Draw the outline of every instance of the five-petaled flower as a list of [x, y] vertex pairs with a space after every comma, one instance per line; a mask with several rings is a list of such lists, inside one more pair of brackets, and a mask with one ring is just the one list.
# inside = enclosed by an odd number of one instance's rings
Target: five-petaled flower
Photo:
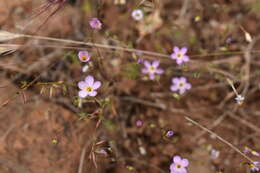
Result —
[[238, 104], [241, 105], [243, 104], [245, 98], [241, 95], [237, 95], [237, 97], [235, 99]]
[[171, 173], [187, 173], [187, 169], [185, 168], [189, 165], [189, 161], [188, 160], [183, 158], [183, 159], [179, 156], [178, 155], [173, 157], [173, 162], [170, 166]]
[[159, 75], [163, 73], [164, 72], [163, 69], [159, 68], [158, 68], [160, 64], [160, 61], [155, 60], [155, 62], [154, 60], [151, 64], [149, 61], [144, 61], [144, 66], [146, 67], [142, 69], [142, 73], [147, 74], [148, 74], [150, 79], [153, 80], [155, 79], [155, 75], [157, 74]]
[[252, 172], [256, 172], [260, 171], [260, 162], [254, 161], [254, 162], [249, 164], [250, 169]]
[[85, 78], [85, 81], [81, 81], [78, 83], [78, 87], [80, 88], [79, 94], [78, 92], [79, 97], [84, 98], [88, 96], [89, 96], [93, 97], [97, 95], [97, 91], [94, 90], [98, 89], [101, 85], [101, 82], [99, 81], [94, 81], [94, 80], [93, 76], [89, 75]]
[[180, 95], [181, 94], [185, 93], [185, 91], [191, 89], [191, 84], [186, 81], [188, 80], [184, 77], [179, 77], [181, 78], [176, 77], [174, 78], [172, 78], [172, 84], [170, 89], [172, 90], [170, 91], [176, 92], [174, 91], [179, 91]]
[[175, 62], [179, 65], [184, 64], [182, 63], [187, 62], [189, 61], [189, 57], [186, 55], [187, 51], [187, 48], [186, 47], [180, 48], [175, 46], [173, 49], [174, 52], [171, 54], [171, 58], [177, 61]]
[[92, 18], [89, 23], [91, 27], [92, 28], [98, 30], [100, 30], [102, 28], [102, 24], [98, 18]]
[[89, 55], [88, 51], [79, 51], [78, 53], [78, 57], [81, 62], [88, 62], [89, 61], [91, 56]]
[[133, 19], [137, 21], [142, 20], [144, 16], [143, 11], [141, 9], [137, 9], [133, 11], [131, 15], [132, 15]]

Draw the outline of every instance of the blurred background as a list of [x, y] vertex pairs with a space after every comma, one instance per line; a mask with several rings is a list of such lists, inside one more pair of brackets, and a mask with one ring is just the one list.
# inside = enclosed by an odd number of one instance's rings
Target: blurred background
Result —
[[[173, 155], [180, 155], [190, 161], [189, 172], [200, 173], [241, 173], [250, 172], [245, 158], [212, 135], [204, 131], [186, 120], [185, 116], [190, 117], [231, 143], [241, 151], [248, 150], [247, 155], [254, 160], [260, 160], [257, 156], [257, 151], [260, 151], [260, 83], [260, 22], [260, 0], [93, 0], [68, 0], [64, 4], [41, 0], [0, 0], [0, 29], [11, 33], [26, 34], [28, 36], [12, 35], [8, 38], [0, 34], [0, 173], [165, 173], [169, 172]], [[90, 74], [103, 83], [95, 99], [82, 100], [78, 98], [77, 83]], [[136, 62], [138, 58], [161, 61], [160, 65], [166, 72], [156, 81], [149, 81], [140, 71], [143, 65]], [[127, 51], [108, 49], [76, 43], [53, 40], [51, 38], [72, 40], [126, 48], [132, 48], [160, 53], [158, 56], [150, 56], [138, 51]], [[170, 91], [171, 78], [185, 76], [193, 87], [182, 96]], [[173, 46], [187, 47], [190, 60], [185, 66], [177, 66], [175, 62], [168, 57], [173, 51]], [[81, 70], [85, 64], [79, 61], [77, 56], [78, 50], [88, 50], [92, 57], [86, 72]], [[102, 29], [94, 32], [88, 22], [96, 16], [102, 23]], [[245, 97], [244, 103], [240, 105], [235, 100], [236, 95], [226, 78], [233, 82], [237, 92]], [[139, 21], [133, 19], [132, 12], [141, 8], [145, 17]], [[170, 137], [168, 131], [173, 131], [174, 135]], [[51, 4], [48, 9], [41, 5]]]

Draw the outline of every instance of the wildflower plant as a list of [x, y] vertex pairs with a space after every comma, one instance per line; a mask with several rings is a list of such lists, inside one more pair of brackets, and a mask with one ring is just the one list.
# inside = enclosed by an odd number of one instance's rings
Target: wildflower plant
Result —
[[85, 78], [85, 80], [84, 81], [80, 81], [78, 84], [78, 86], [80, 90], [78, 94], [80, 98], [84, 98], [88, 96], [93, 97], [95, 97], [97, 95], [97, 91], [96, 90], [101, 86], [101, 82], [99, 81], [94, 81], [94, 80], [93, 76], [89, 75]]
[[78, 53], [78, 57], [81, 62], [88, 62], [89, 61], [91, 57], [88, 51], [79, 51]]
[[146, 60], [144, 62], [144, 68], [142, 69], [142, 73], [145, 74], [147, 74], [149, 76], [150, 80], [154, 80], [156, 75], [160, 75], [164, 73], [164, 70], [160, 68], [159, 69], [160, 61], [156, 60], [152, 62], [150, 62]]
[[254, 172], [259, 172], [260, 170], [260, 162], [256, 161], [255, 161], [249, 164], [249, 166], [251, 171]]
[[170, 91], [177, 92], [178, 90], [179, 94], [184, 94], [186, 91], [191, 89], [191, 84], [186, 81], [188, 80], [184, 77], [179, 77], [181, 78], [176, 77], [174, 78], [172, 78], [172, 84], [170, 89], [172, 90]]
[[139, 21], [143, 19], [144, 15], [142, 10], [140, 9], [135, 9], [132, 13], [131, 15], [134, 20]]
[[173, 162], [170, 166], [170, 169], [171, 173], [187, 173], [187, 168], [189, 164], [189, 161], [187, 159], [183, 158], [181, 158], [181, 157], [177, 155], [173, 157]]
[[101, 21], [97, 18], [92, 18], [89, 22], [90, 27], [93, 29], [98, 30], [102, 29], [102, 25]]
[[173, 48], [173, 53], [171, 54], [171, 58], [176, 61], [176, 62], [178, 65], [182, 65], [184, 63], [189, 61], [189, 56], [186, 55], [186, 54], [188, 50], [186, 47], [180, 48], [176, 46]]

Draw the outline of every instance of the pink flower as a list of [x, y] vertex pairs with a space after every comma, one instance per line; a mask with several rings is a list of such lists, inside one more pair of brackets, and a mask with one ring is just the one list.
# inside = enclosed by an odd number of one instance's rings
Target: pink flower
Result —
[[102, 24], [98, 18], [92, 18], [89, 23], [92, 29], [100, 30], [102, 28]]
[[187, 49], [188, 48], [184, 47], [180, 49], [180, 48], [175, 46], [173, 49], [174, 52], [171, 54], [171, 58], [177, 61], [175, 62], [179, 65], [184, 64], [182, 63], [187, 62], [189, 61], [189, 57], [185, 54], [187, 53]]
[[186, 167], [189, 165], [189, 161], [186, 159], [182, 159], [180, 156], [176, 155], [178, 156], [174, 156], [173, 161], [173, 162], [170, 166], [171, 173], [187, 173]]
[[159, 68], [158, 68], [160, 64], [160, 62], [158, 61], [154, 61], [151, 63], [148, 61], [144, 61], [144, 66], [146, 66], [142, 69], [142, 73], [147, 74], [148, 74], [150, 79], [153, 80], [155, 79], [155, 75], [157, 74], [159, 75], [163, 73], [164, 72], [163, 69]]
[[191, 89], [191, 84], [187, 82], [186, 78], [184, 77], [179, 77], [181, 78], [175, 77], [177, 78], [172, 78], [172, 83], [174, 84], [172, 84], [170, 89], [172, 90], [170, 91], [176, 92], [174, 91], [179, 91], [180, 95], [181, 94], [185, 93], [185, 91]]
[[78, 56], [79, 60], [82, 62], [88, 62], [89, 61], [91, 56], [89, 55], [88, 51], [79, 51]]
[[97, 95], [97, 92], [95, 90], [99, 88], [101, 86], [101, 82], [100, 81], [96, 81], [95, 83], [93, 76], [89, 75], [85, 78], [85, 81], [80, 81], [78, 84], [78, 88], [79, 86], [80, 90], [78, 94], [79, 94], [79, 97], [84, 98], [88, 96], [89, 96], [93, 97]]

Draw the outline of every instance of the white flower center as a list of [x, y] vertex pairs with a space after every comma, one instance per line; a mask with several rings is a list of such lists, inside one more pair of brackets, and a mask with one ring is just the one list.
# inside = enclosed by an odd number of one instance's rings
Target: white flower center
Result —
[[149, 69], [149, 70], [151, 73], [155, 72], [156, 68], [154, 66], [150, 66]]

